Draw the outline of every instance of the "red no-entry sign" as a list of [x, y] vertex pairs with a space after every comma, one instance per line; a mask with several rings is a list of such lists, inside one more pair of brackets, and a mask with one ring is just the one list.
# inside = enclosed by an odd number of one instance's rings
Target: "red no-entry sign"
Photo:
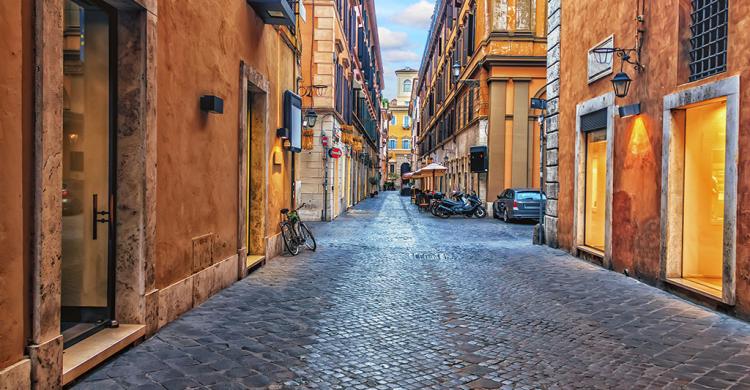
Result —
[[342, 155], [342, 151], [340, 148], [336, 147], [335, 147], [328, 150], [329, 157], [336, 159], [340, 158]]

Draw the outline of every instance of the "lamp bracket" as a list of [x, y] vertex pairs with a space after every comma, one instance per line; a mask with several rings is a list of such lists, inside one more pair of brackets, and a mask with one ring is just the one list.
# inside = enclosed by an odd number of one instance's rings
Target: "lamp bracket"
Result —
[[304, 97], [319, 96], [324, 96], [327, 91], [328, 86], [320, 84], [314, 84], [316, 85], [302, 86], [299, 87], [299, 94]]

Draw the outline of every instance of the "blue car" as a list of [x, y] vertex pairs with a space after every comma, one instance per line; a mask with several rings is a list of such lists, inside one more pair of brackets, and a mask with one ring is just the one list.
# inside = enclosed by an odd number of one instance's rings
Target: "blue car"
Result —
[[540, 208], [546, 207], [546, 194], [540, 193], [539, 189], [527, 188], [508, 188], [501, 194], [497, 196], [497, 200], [493, 204], [493, 217], [502, 219], [505, 222], [524, 219], [539, 220]]

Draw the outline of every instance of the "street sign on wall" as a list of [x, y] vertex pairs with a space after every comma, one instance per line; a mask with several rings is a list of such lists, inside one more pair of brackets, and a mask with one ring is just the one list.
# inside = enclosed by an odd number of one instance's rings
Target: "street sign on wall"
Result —
[[340, 148], [336, 147], [335, 147], [328, 150], [329, 157], [336, 159], [340, 158], [342, 155], [342, 151]]

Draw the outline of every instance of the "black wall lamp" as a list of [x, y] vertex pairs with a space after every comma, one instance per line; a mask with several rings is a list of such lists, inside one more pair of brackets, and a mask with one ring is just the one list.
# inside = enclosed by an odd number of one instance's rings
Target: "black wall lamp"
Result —
[[618, 111], [619, 115], [621, 118], [625, 118], [633, 116], [638, 115], [641, 113], [641, 103], [634, 103], [636, 104], [632, 104], [618, 107]]
[[200, 97], [200, 109], [205, 112], [212, 113], [223, 114], [224, 105], [224, 101], [220, 97], [211, 95], [205, 95]]
[[639, 73], [645, 70], [645, 66], [641, 63], [641, 53], [645, 30], [643, 27], [645, 20], [643, 15], [645, 7], [643, 0], [639, 0], [636, 21], [638, 25], [636, 32], [636, 38], [635, 47], [631, 48], [605, 47], [601, 47], [593, 49], [594, 56], [596, 61], [601, 64], [611, 64], [613, 60], [614, 53], [621, 59], [620, 70], [611, 80], [614, 90], [616, 96], [622, 98], [627, 96], [629, 91], [632, 80], [628, 74], [624, 71], [624, 64], [627, 63], [632, 65], [635, 71]]
[[291, 145], [290, 136], [290, 132], [288, 128], [282, 127], [283, 128], [278, 128], [276, 133], [277, 137], [281, 139], [283, 149], [289, 149]]

